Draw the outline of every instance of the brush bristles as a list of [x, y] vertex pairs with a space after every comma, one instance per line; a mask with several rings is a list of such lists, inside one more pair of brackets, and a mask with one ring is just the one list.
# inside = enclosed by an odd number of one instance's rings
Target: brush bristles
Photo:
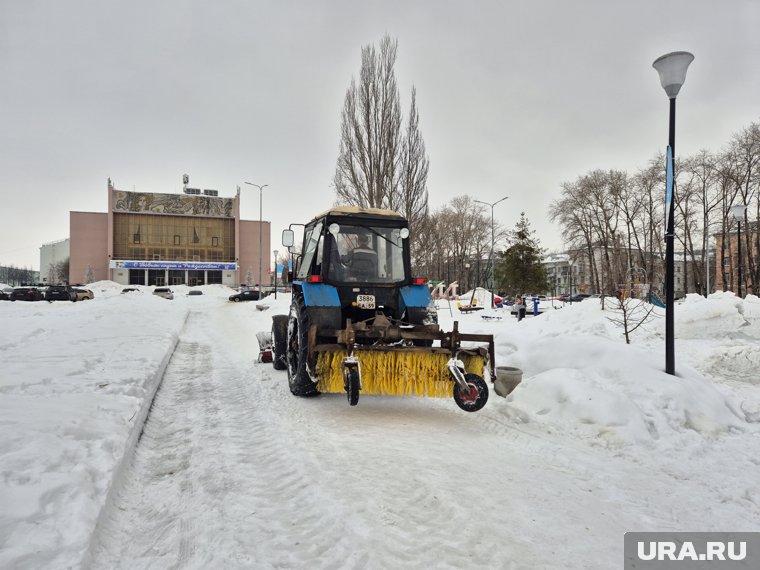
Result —
[[[451, 356], [441, 353], [382, 351], [354, 351], [359, 360], [361, 373], [361, 394], [434, 397], [453, 397], [453, 382], [446, 365]], [[335, 352], [319, 352], [317, 359], [317, 389], [324, 393], [344, 393], [344, 384], [341, 365], [347, 354], [344, 350]], [[484, 359], [479, 355], [459, 354], [467, 372], [483, 377]]]

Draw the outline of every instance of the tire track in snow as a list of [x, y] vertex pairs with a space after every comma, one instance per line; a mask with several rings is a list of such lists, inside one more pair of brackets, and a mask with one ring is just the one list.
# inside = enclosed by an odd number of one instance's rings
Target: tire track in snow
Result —
[[319, 558], [319, 567], [343, 567], [349, 559], [356, 568], [350, 529], [346, 528], [342, 504], [333, 498], [333, 489], [322, 484], [319, 467], [310, 463], [309, 453], [282, 435], [277, 419], [261, 402], [261, 384], [255, 379], [248, 360], [239, 358], [209, 322], [214, 317], [193, 313], [189, 318], [157, 394], [132, 461], [99, 532], [93, 543], [91, 568], [307, 567]]

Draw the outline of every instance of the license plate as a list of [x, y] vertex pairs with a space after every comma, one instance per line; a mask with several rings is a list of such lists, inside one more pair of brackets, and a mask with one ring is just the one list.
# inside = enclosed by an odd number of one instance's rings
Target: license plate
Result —
[[362, 309], [375, 309], [375, 295], [357, 295], [357, 306]]

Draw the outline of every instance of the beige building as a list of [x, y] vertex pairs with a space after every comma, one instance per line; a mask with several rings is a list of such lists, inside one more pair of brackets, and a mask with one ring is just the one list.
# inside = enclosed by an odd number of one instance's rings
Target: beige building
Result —
[[[262, 222], [261, 232], [263, 243], [259, 245], [259, 221], [240, 220], [240, 189], [233, 198], [219, 197], [216, 191], [185, 188], [183, 193], [172, 194], [131, 192], [116, 189], [109, 178], [108, 183], [108, 209], [107, 213], [89, 212], [70, 212], [70, 253], [69, 282], [80, 283], [89, 280], [110, 280], [126, 285], [197, 285], [218, 283], [234, 287], [242, 283], [256, 284], [260, 282], [269, 283], [270, 251], [270, 222]], [[263, 276], [259, 277], [260, 253]]]

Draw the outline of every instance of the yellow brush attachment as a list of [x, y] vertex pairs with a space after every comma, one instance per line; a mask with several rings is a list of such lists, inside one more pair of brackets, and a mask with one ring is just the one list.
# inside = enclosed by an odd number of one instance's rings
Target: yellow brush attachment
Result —
[[[388, 351], [354, 350], [353, 355], [359, 359], [361, 374], [361, 393], [366, 394], [435, 397], [452, 397], [454, 384], [446, 365], [451, 356], [447, 354], [421, 351]], [[341, 365], [347, 354], [345, 351], [318, 352], [316, 369], [318, 381], [317, 388], [322, 393], [341, 393], [345, 391]], [[459, 358], [464, 364], [467, 373], [473, 373], [483, 377], [484, 365], [484, 358], [479, 355], [460, 354]]]

